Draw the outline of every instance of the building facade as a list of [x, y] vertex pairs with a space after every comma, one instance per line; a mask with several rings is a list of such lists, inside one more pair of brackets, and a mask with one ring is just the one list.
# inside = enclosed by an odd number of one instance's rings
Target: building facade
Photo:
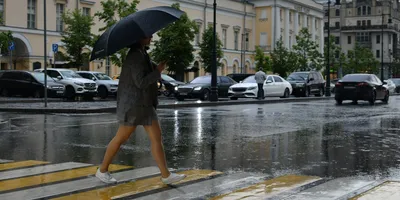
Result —
[[[288, 48], [295, 44], [295, 36], [302, 27], [308, 27], [318, 44], [323, 43], [322, 31], [323, 19], [323, 6], [311, 0], [250, 0], [246, 1], [240, 0], [218, 0], [217, 15], [217, 32], [223, 44], [224, 57], [220, 59], [221, 66], [218, 70], [218, 74], [225, 75], [231, 73], [255, 73], [254, 52], [256, 46], [261, 46], [267, 54], [272, 50], [277, 40], [281, 37]], [[15, 69], [33, 70], [44, 66], [44, 30], [43, 0], [0, 0], [0, 15], [2, 15], [3, 23], [0, 27], [0, 31], [12, 31], [14, 38], [15, 48], [12, 59], [5, 53], [1, 58], [1, 69], [9, 69], [12, 62]], [[138, 10], [156, 6], [166, 6], [176, 3], [180, 3], [181, 9], [187, 13], [190, 19], [196, 22], [200, 30], [192, 43], [195, 48], [195, 60], [188, 68], [185, 79], [190, 80], [205, 73], [198, 53], [203, 31], [213, 23], [213, 0], [142, 0], [138, 6]], [[52, 44], [59, 44], [59, 51], [65, 52], [61, 39], [61, 32], [66, 28], [61, 18], [61, 14], [68, 10], [81, 9], [83, 13], [93, 16], [98, 11], [102, 9], [100, 1], [94, 0], [47, 0], [47, 39], [46, 46], [49, 57], [48, 63], [55, 64], [54, 67], [62, 67], [65, 61], [56, 59], [55, 63], [51, 51]], [[112, 75], [120, 73], [121, 69], [103, 60], [97, 60], [86, 64], [81, 69], [104, 72]], [[95, 24], [92, 28], [93, 34], [100, 34], [98, 30], [105, 25], [95, 18]], [[90, 46], [85, 50], [90, 52]], [[154, 40], [158, 39], [155, 33]]]
[[[398, 7], [399, 5], [398, 1], [386, 0], [354, 0], [350, 1], [342, 0], [340, 6], [331, 6], [330, 13], [330, 23], [328, 26], [327, 17], [328, 19], [327, 5], [324, 5], [325, 13], [325, 27], [330, 27], [330, 32], [335, 38], [335, 43], [342, 48], [342, 52], [346, 53], [350, 50], [354, 49], [356, 43], [371, 50], [374, 56], [380, 64], [383, 62], [384, 70], [384, 77], [389, 78], [394, 74], [391, 65], [395, 58], [399, 56], [399, 35], [400, 31], [399, 27], [400, 23], [400, 19]], [[327, 29], [325, 29], [325, 39], [327, 39]], [[382, 67], [379, 64], [379, 69]], [[380, 69], [379, 71], [379, 78], [380, 76]]]

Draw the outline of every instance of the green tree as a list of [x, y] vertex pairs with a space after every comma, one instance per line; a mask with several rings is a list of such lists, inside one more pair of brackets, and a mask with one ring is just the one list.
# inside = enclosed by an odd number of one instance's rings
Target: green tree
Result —
[[88, 61], [89, 57], [89, 53], [83, 53], [83, 48], [88, 45], [88, 47], [91, 43], [92, 36], [91, 35], [91, 28], [94, 24], [92, 17], [84, 15], [80, 9], [76, 9], [72, 12], [64, 12], [62, 18], [66, 25], [66, 30], [62, 34], [62, 42], [65, 43], [65, 48], [68, 55], [68, 60], [71, 66], [77, 67], [79, 71], [83, 63]]
[[370, 49], [360, 46], [357, 42], [353, 50], [349, 50], [347, 54], [347, 62], [344, 69], [346, 74], [347, 73], [376, 73], [378, 70], [378, 66], [379, 62], [375, 58], [375, 57]]
[[271, 68], [272, 66], [272, 72], [278, 74], [283, 77], [286, 77], [289, 72], [291, 72], [296, 69], [296, 68], [298, 64], [298, 57], [296, 53], [292, 51], [290, 51], [285, 47], [283, 45], [282, 37], [276, 44], [276, 48], [273, 51], [271, 55], [272, 63]]
[[[335, 38], [335, 37], [331, 35], [329, 38], [329, 41], [326, 41], [325, 40], [324, 51], [324, 58], [325, 62], [323, 67], [326, 67], [328, 56], [328, 51], [329, 53], [329, 57], [330, 69], [337, 72], [339, 70], [340, 62], [341, 60], [343, 64], [345, 61], [345, 55], [343, 54], [341, 54], [341, 50], [340, 46], [336, 45]], [[328, 49], [328, 42], [329, 42], [329, 52]]]
[[311, 70], [311, 66], [315, 68], [312, 70], [320, 70], [322, 67], [322, 56], [320, 52], [318, 50], [319, 46], [313, 39], [312, 41], [311, 35], [307, 28], [302, 28], [296, 38], [297, 44], [293, 46], [294, 51], [298, 54], [298, 58], [299, 66], [298, 70]]
[[8, 54], [9, 49], [8, 51], [9, 41], [10, 43], [13, 39], [12, 32], [10, 31], [6, 31], [4, 32], [0, 32], [0, 40], [1, 54]]
[[[103, 32], [125, 17], [137, 11], [137, 5], [139, 4], [139, 0], [133, 0], [129, 1], [123, 0], [105, 0], [100, 2], [102, 6], [102, 10], [95, 13], [95, 17], [99, 18], [99, 21], [103, 22], [106, 26], [99, 28], [99, 32]], [[115, 65], [121, 67], [124, 61], [129, 50], [128, 48], [125, 48], [110, 56], [111, 62]], [[99, 37], [98, 36], [93, 38], [95, 39]]]
[[[204, 31], [202, 41], [200, 44], [200, 50], [199, 54], [201, 58], [202, 63], [204, 64], [204, 68], [206, 72], [211, 72], [212, 62], [213, 42], [213, 26], [210, 26]], [[217, 40], [216, 43], [216, 48], [217, 68], [219, 67], [221, 63], [217, 62], [223, 57], [222, 47], [222, 43], [220, 39], [218, 33], [216, 38]]]
[[257, 71], [261, 70], [265, 72], [271, 71], [272, 65], [272, 61], [269, 57], [265, 55], [263, 50], [258, 46], [256, 46], [256, 55], [255, 53], [254, 59], [256, 62], [256, 69]]
[[[165, 28], [159, 31], [157, 34], [160, 38], [159, 40], [155, 41], [155, 49], [151, 53], [153, 60], [157, 62], [167, 61], [168, 71], [176, 74], [178, 80], [183, 80], [183, 77], [185, 70], [194, 59], [194, 55], [193, 54], [194, 48], [191, 43], [194, 39], [195, 35], [198, 31], [196, 24], [190, 20], [185, 12], [180, 19], [169, 25]], [[180, 10], [180, 6], [178, 3], [171, 6]]]

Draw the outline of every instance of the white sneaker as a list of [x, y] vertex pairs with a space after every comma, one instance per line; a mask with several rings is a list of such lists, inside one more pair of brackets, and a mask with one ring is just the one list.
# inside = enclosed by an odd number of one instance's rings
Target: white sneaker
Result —
[[169, 177], [165, 178], [161, 178], [161, 180], [163, 183], [168, 185], [169, 184], [170, 184], [181, 181], [182, 180], [187, 177], [185, 176], [187, 175], [181, 174], [171, 173]]
[[101, 180], [102, 182], [107, 183], [113, 183], [117, 182], [117, 180], [111, 176], [109, 172], [102, 173], [100, 170], [100, 167], [97, 171], [95, 176]]

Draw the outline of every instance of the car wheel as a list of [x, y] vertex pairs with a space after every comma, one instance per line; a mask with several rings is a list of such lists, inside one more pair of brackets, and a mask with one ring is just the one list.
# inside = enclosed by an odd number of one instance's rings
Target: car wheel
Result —
[[108, 94], [108, 91], [106, 87], [104, 86], [100, 86], [98, 89], [98, 93], [99, 97], [103, 99], [107, 98]]
[[373, 91], [370, 98], [369, 103], [370, 105], [374, 105], [376, 100], [376, 93], [377, 92]]
[[67, 99], [72, 100], [75, 98], [75, 89], [71, 86], [67, 86], [66, 89], [65, 95]]
[[182, 96], [178, 96], [176, 97], [178, 101], [184, 101], [185, 98]]
[[280, 98], [289, 98], [290, 95], [290, 91], [287, 87], [284, 92], [284, 95]]
[[199, 99], [204, 100], [208, 100], [209, 98], [210, 91], [207, 89], [206, 88], [203, 92], [203, 94], [201, 98]]
[[238, 100], [238, 97], [230, 97], [231, 100]]
[[336, 99], [337, 106], [338, 105], [342, 105], [343, 101], [344, 100], [339, 99]]
[[382, 100], [386, 105], [389, 101], [389, 95], [390, 97], [389, 92], [387, 92], [384, 99]]
[[10, 95], [8, 90], [4, 88], [3, 90], [2, 88], [1, 95], [1, 96], [5, 97], [9, 97]]

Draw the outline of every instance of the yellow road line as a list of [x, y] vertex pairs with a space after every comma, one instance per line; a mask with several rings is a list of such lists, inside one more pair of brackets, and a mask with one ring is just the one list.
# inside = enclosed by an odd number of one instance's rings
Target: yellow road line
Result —
[[[108, 200], [112, 198], [128, 196], [133, 195], [144, 192], [164, 188], [169, 186], [162, 183], [159, 177], [153, 177], [151, 178], [134, 181], [105, 188], [103, 188], [75, 194], [58, 198], [55, 199], [60, 200], [95, 200], [93, 199], [100, 200]], [[179, 184], [200, 179], [222, 174], [222, 172], [215, 171], [211, 170], [188, 170], [190, 171], [179, 172], [179, 174], [186, 174], [187, 176], [185, 179], [175, 184]]]
[[285, 191], [303, 184], [305, 184], [321, 179], [318, 177], [309, 176], [291, 175], [287, 175], [272, 179], [244, 188], [234, 191], [230, 193], [214, 197], [209, 200], [220, 200], [251, 199], [259, 199], [268, 195], [273, 195], [277, 193]]
[[23, 161], [7, 163], [0, 164], [0, 171], [5, 170], [13, 169], [15, 168], [28, 167], [38, 165], [44, 164], [48, 164], [49, 162], [40, 161], [30, 160], [26, 160], [28, 161]]
[[[96, 173], [98, 166], [87, 167], [83, 168], [64, 171], [52, 173], [27, 177], [23, 178], [0, 181], [0, 192], [10, 190], [27, 187], [33, 186], [37, 186], [43, 184], [53, 183], [54, 182], [66, 180], [93, 175]], [[129, 166], [115, 165], [110, 165], [109, 171], [114, 171], [131, 168], [133, 168]]]
[[400, 199], [400, 182], [389, 181], [381, 184], [365, 192], [350, 199], [351, 200], [383, 200]]

